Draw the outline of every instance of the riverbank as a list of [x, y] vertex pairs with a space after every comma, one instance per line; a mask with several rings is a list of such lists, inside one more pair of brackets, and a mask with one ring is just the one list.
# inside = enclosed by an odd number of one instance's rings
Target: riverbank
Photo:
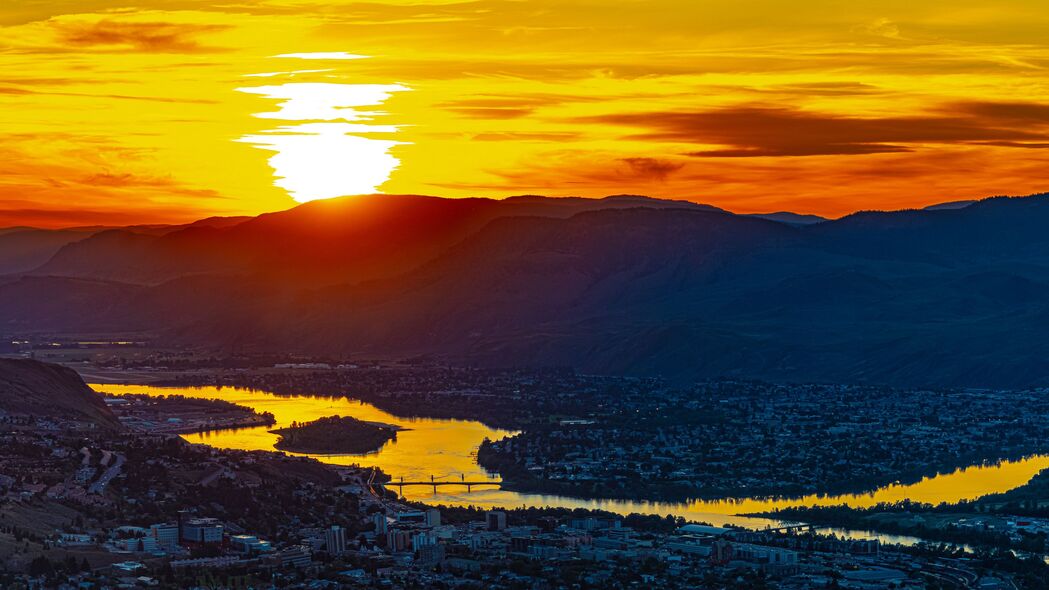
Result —
[[273, 413], [259, 412], [249, 407], [218, 399], [201, 399], [183, 396], [154, 396], [132, 393], [126, 393], [107, 397], [104, 401], [125, 426], [136, 431], [157, 434], [185, 434], [271, 426], [276, 422]]
[[797, 507], [754, 513], [750, 516], [783, 519], [793, 519], [809, 523], [837, 527], [864, 528], [890, 534], [911, 535], [943, 543], [1011, 550], [1044, 557], [1049, 551], [1049, 468], [1040, 472], [1024, 485], [1002, 493], [986, 495], [975, 500], [950, 503], [932, 504], [904, 501], [861, 508], [847, 506]]
[[1047, 541], [1049, 522], [1043, 519], [1026, 519], [1007, 514], [988, 514], [972, 511], [973, 504], [959, 504], [935, 506], [904, 502], [895, 504], [885, 504], [867, 508], [856, 508], [845, 506], [821, 507], [797, 507], [751, 514], [756, 517], [792, 520], [829, 527], [860, 528], [887, 534], [913, 536], [932, 542], [976, 550], [982, 548], [989, 550], [1013, 550], [1024, 554], [1045, 555], [1049, 549]]
[[[173, 382], [241, 385], [301, 399], [301, 395], [362, 400], [405, 419], [474, 420], [487, 424], [512, 424], [523, 430], [509, 440], [491, 439], [480, 446], [477, 459], [488, 473], [498, 473], [508, 490], [599, 501], [605, 499], [677, 502], [735, 497], [770, 498], [862, 494], [897, 484], [910, 485], [969, 466], [1021, 460], [1044, 450], [1039, 441], [1049, 434], [1049, 402], [1037, 391], [898, 390], [864, 386], [807, 384], [785, 385], [731, 381], [708, 382], [680, 388], [649, 380], [580, 375], [567, 371], [518, 371], [394, 365], [327, 367], [180, 374]], [[1018, 436], [1021, 423], [1031, 436]]]
[[[669, 502], [638, 500], [587, 500], [561, 495], [542, 495], [488, 487], [474, 488], [469, 493], [465, 487], [443, 486], [436, 491], [424, 486], [403, 488], [406, 499], [428, 503], [497, 509], [523, 506], [605, 510], [621, 514], [633, 513], [667, 515], [724, 526], [740, 526], [753, 529], [782, 526], [782, 521], [737, 515], [771, 511], [792, 506], [835, 505], [844, 504], [861, 507], [907, 499], [926, 503], [955, 502], [1010, 490], [1026, 484], [1037, 472], [1049, 467], [1049, 456], [1036, 456], [1021, 461], [972, 466], [947, 474], [926, 478], [912, 485], [887, 485], [870, 494], [838, 496], [812, 495], [787, 498], [735, 498], [730, 495], [705, 501]], [[337, 414], [374, 422], [403, 424], [411, 428], [399, 434], [397, 442], [384, 445], [377, 453], [362, 455], [314, 455], [322, 462], [338, 465], [378, 466], [396, 480], [427, 481], [431, 478], [500, 481], [477, 464], [476, 451], [484, 439], [498, 440], [515, 433], [495, 430], [477, 422], [461, 420], [407, 419], [389, 414], [370, 404], [342, 397], [320, 397], [304, 395], [278, 395], [269, 391], [223, 387], [179, 388], [97, 385], [95, 389], [156, 395], [176, 395], [222, 399], [259, 410], [274, 412], [278, 428]], [[219, 448], [254, 450], [272, 450], [278, 438], [268, 427], [183, 435], [186, 440]], [[890, 535], [871, 534], [861, 529], [840, 532], [859, 539], [881, 536], [888, 543]]]

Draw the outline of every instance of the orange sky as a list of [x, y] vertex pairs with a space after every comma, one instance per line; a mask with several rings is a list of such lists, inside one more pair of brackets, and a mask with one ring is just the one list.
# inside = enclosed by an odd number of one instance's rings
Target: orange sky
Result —
[[1049, 190], [1049, 14], [1042, 0], [871, 1], [697, 0], [444, 0], [351, 2], [343, 0], [138, 0], [134, 5], [100, 0], [17, 0], [0, 8], [0, 225], [60, 226], [184, 221], [211, 215], [255, 214], [318, 198], [370, 192], [499, 197], [524, 193], [595, 196], [628, 192], [699, 201], [742, 212], [789, 210], [835, 216], [859, 209], [914, 207], [940, 201]]

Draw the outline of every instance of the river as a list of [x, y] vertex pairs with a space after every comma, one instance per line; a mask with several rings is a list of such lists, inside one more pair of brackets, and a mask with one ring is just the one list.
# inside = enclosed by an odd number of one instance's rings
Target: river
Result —
[[[484, 438], [497, 439], [513, 434], [475, 421], [397, 417], [370, 404], [342, 397], [284, 396], [258, 390], [224, 387], [179, 388], [138, 385], [94, 384], [93, 389], [112, 397], [132, 393], [156, 396], [179, 395], [195, 398], [220, 399], [274, 414], [277, 423], [271, 427], [256, 427], [181, 435], [188, 441], [229, 449], [271, 451], [278, 437], [268, 430], [327, 416], [338, 415], [399, 425], [406, 429], [376, 452], [364, 455], [314, 455], [321, 462], [343, 465], [377, 466], [396, 479], [403, 477], [407, 481], [428, 481], [431, 476], [446, 480], [458, 479], [499, 481], [476, 463], [476, 449]], [[842, 505], [861, 507], [907, 499], [926, 503], [955, 502], [1006, 491], [1023, 485], [1042, 469], [1049, 468], [1049, 455], [1039, 455], [1016, 461], [972, 466], [905, 485], [893, 484], [865, 494], [792, 498], [756, 498], [703, 500], [681, 503], [582, 499], [521, 493], [493, 488], [477, 488], [470, 492], [457, 486], [427, 487], [404, 487], [404, 495], [409, 499], [435, 504], [505, 507], [539, 506], [602, 509], [624, 514], [635, 513], [670, 514], [719, 526], [734, 525], [757, 529], [780, 522], [737, 515], [793, 506]], [[838, 534], [880, 539], [885, 543], [912, 544], [918, 540], [912, 537], [838, 530]]]

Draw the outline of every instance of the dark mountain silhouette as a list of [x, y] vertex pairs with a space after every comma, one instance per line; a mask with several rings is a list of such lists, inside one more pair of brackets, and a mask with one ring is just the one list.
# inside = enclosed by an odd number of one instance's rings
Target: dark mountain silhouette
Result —
[[104, 402], [102, 396], [89, 388], [74, 370], [57, 365], [28, 359], [0, 359], [0, 411], [8, 414], [31, 415], [43, 418], [58, 418], [90, 423], [107, 430], [118, 430], [122, 428], [116, 417]]
[[157, 236], [122, 230], [106, 231], [65, 247], [31, 274], [112, 280], [140, 284], [157, 284], [191, 274], [235, 273], [266, 276], [318, 285], [359, 281], [392, 276], [412, 269], [499, 217], [526, 215], [566, 217], [582, 211], [643, 206], [652, 208], [715, 209], [707, 205], [634, 197], [611, 197], [604, 199], [516, 197], [500, 201], [488, 199], [447, 199], [410, 195], [370, 195], [310, 202], [286, 211], [268, 214], [227, 226], [193, 224]]
[[[455, 362], [491, 365], [570, 365], [589, 372], [665, 376], [682, 380], [726, 376], [777, 380], [868, 382], [907, 385], [1020, 386], [1049, 383], [1049, 231], [1049, 196], [991, 198], [960, 209], [864, 212], [816, 224], [798, 225], [678, 203], [624, 197], [595, 201], [522, 197], [505, 202], [396, 197], [310, 204], [224, 228], [186, 228], [158, 238], [101, 233], [75, 245], [110, 245], [124, 263], [136, 268], [136, 281], [114, 280], [111, 264], [100, 271], [73, 256], [81, 249], [68, 246], [34, 276], [12, 277], [0, 285], [0, 324], [11, 332], [136, 333], [165, 342], [240, 351], [293, 351], [307, 354], [397, 356], [429, 354]], [[170, 247], [182, 267], [154, 256]], [[56, 276], [58, 268], [75, 269], [78, 276]], [[225, 251], [233, 242], [241, 246], [233, 256]]]

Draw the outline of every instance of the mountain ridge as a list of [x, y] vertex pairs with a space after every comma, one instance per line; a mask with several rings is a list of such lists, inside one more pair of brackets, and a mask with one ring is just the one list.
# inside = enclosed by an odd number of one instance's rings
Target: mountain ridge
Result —
[[[450, 362], [493, 366], [570, 365], [589, 372], [664, 376], [677, 380], [728, 377], [918, 385], [1019, 386], [1049, 383], [1049, 350], [1033, 327], [1049, 317], [1049, 196], [993, 198], [960, 209], [864, 212], [807, 226], [677, 204], [640, 207], [629, 196], [610, 208], [527, 202], [512, 215], [491, 215], [490, 204], [462, 203], [444, 217], [427, 217], [425, 205], [414, 210], [423, 230], [410, 236], [416, 249], [390, 273], [351, 263], [319, 280], [285, 280], [300, 270], [253, 273], [239, 267], [207, 273], [185, 273], [153, 283], [122, 282], [100, 272], [95, 276], [22, 275], [0, 283], [0, 324], [13, 333], [133, 333], [175, 344], [225, 351], [277, 351], [337, 357], [430, 355]], [[393, 220], [356, 229], [327, 228], [314, 234], [320, 245], [368, 240], [394, 250], [404, 234], [388, 231], [404, 203], [373, 201], [373, 219]], [[165, 240], [191, 239], [206, 255], [216, 232], [245, 231], [243, 222], [228, 230], [192, 229]], [[300, 228], [308, 231], [319, 212], [339, 203], [310, 206]], [[275, 214], [262, 223], [270, 227], [287, 218]]]

